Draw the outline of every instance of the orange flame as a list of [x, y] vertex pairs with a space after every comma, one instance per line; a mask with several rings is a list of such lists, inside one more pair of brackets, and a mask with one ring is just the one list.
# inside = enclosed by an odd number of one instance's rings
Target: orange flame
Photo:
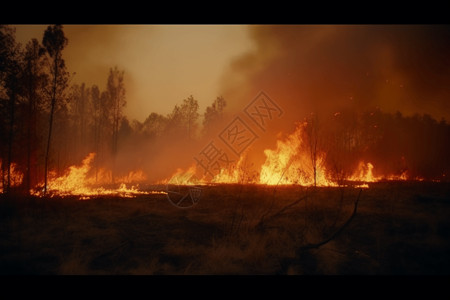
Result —
[[[296, 184], [304, 186], [314, 185], [314, 169], [309, 154], [304, 146], [304, 142], [301, 137], [301, 133], [304, 128], [305, 124], [302, 124], [296, 128], [295, 132], [288, 136], [284, 141], [280, 140], [277, 141], [277, 146], [275, 150], [265, 149], [264, 153], [266, 156], [266, 161], [261, 167], [259, 183], [263, 184], [273, 185], [282, 184]], [[337, 184], [326, 178], [326, 170], [323, 164], [325, 155], [322, 153], [318, 153], [316, 163], [316, 186], [337, 186]]]
[[179, 167], [176, 171], [169, 179], [167, 179], [157, 182], [160, 184], [166, 184], [187, 185], [196, 185], [200, 183], [202, 183], [197, 180], [195, 176], [196, 172], [196, 166], [197, 165], [193, 164], [187, 169], [189, 170], [185, 171]]
[[[16, 187], [21, 185], [23, 181], [24, 175], [20, 170], [17, 170], [17, 164], [13, 162], [10, 166], [10, 186], [12, 187]], [[3, 180], [1, 180], [0, 183], [0, 193], [3, 193], [4, 191], [3, 184]], [[2, 167], [2, 162], [0, 159], [0, 170]], [[4, 177], [5, 182], [7, 178], [7, 174], [4, 174], [5, 178]]]
[[227, 168], [222, 168], [218, 174], [213, 177], [212, 181], [214, 183], [254, 183], [250, 176], [246, 176], [248, 171], [244, 166], [247, 153], [243, 153], [240, 157], [236, 163], [231, 165]]
[[[260, 167], [259, 173], [259, 178], [246, 180], [246, 175], [249, 171], [244, 164], [247, 153], [241, 155], [237, 163], [226, 168], [222, 168], [218, 174], [211, 180], [204, 179], [193, 181], [196, 168], [194, 164], [186, 171], [179, 169], [168, 179], [161, 182], [166, 183], [184, 185], [193, 185], [201, 183], [252, 183], [270, 185], [293, 185], [310, 186], [314, 185], [324, 187], [336, 187], [340, 185], [332, 179], [331, 179], [325, 167], [325, 163], [326, 154], [321, 152], [316, 153], [315, 171], [314, 169], [309, 146], [303, 139], [302, 134], [307, 124], [303, 123], [298, 125], [295, 131], [283, 139], [277, 140], [275, 149], [264, 149], [266, 160]], [[361, 161], [351, 176], [345, 178], [345, 181], [356, 182], [350, 186], [358, 188], [369, 188], [368, 184], [385, 180], [410, 180], [406, 170], [399, 175], [391, 175], [375, 176], [373, 163]], [[418, 177], [411, 180], [416, 180], [422, 181], [424, 179]]]
[[365, 164], [365, 163], [361, 161], [358, 165], [357, 169], [349, 179], [350, 181], [354, 181], [371, 182], [375, 182], [380, 180], [380, 178], [378, 178], [374, 177], [372, 169], [374, 168], [373, 164], [369, 162], [369, 163]]
[[117, 178], [118, 183], [119, 182], [126, 183], [130, 183], [143, 182], [147, 180], [147, 177], [142, 170], [139, 170], [135, 171], [130, 171], [127, 175]]
[[[95, 157], [95, 153], [90, 153], [82, 162], [81, 166], [71, 166], [65, 175], [58, 177], [52, 176], [48, 182], [47, 189], [50, 195], [57, 195], [61, 196], [76, 195], [81, 196], [81, 200], [89, 199], [90, 196], [105, 195], [117, 195], [130, 198], [140, 194], [167, 194], [162, 191], [140, 191], [137, 186], [132, 186], [131, 188], [127, 188], [125, 183], [121, 183], [119, 189], [106, 189], [102, 187], [95, 187], [91, 184], [96, 181], [95, 177], [88, 178], [87, 175], [90, 169], [90, 166]], [[130, 183], [132, 179], [143, 179], [145, 175], [141, 172], [131, 173], [126, 178]], [[39, 196], [43, 196], [43, 185], [42, 183], [38, 191], [32, 191], [32, 194]], [[138, 176], [133, 176], [134, 174], [138, 174]]]

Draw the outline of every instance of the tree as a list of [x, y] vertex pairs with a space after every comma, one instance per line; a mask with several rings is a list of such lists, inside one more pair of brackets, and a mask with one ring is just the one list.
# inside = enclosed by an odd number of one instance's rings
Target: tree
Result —
[[41, 98], [41, 94], [40, 92], [46, 83], [47, 75], [44, 71], [43, 68], [45, 50], [36, 39], [33, 39], [27, 43], [25, 50], [23, 66], [24, 72], [23, 78], [25, 91], [24, 96], [27, 105], [26, 136], [27, 144], [25, 184], [27, 192], [29, 192], [32, 185], [32, 178], [31, 180], [32, 168], [34, 167], [36, 159], [37, 141], [36, 131], [37, 123], [37, 118], [38, 104]]
[[74, 157], [77, 157], [77, 160], [81, 160], [85, 156], [88, 145], [86, 135], [87, 137], [87, 133], [88, 113], [89, 90], [83, 82], [81, 85], [76, 84], [72, 86], [71, 105], [71, 116], [73, 120], [73, 150], [75, 153]]
[[314, 185], [316, 188], [317, 182], [317, 167], [318, 151], [319, 129], [319, 125], [318, 118], [317, 114], [312, 113], [310, 117], [307, 120], [305, 130], [307, 138], [309, 149], [310, 158], [313, 170]]
[[99, 150], [100, 132], [101, 114], [100, 91], [97, 85], [93, 85], [90, 90], [90, 104], [92, 111], [92, 133], [93, 141], [92, 139], [93, 147], [94, 151], [98, 154]]
[[117, 154], [118, 146], [118, 141], [120, 124], [123, 117], [123, 109], [126, 104], [125, 94], [124, 77], [124, 71], [119, 71], [116, 65], [116, 67], [110, 69], [109, 76], [107, 82], [107, 95], [109, 96], [112, 106], [112, 153], [113, 157], [112, 180], [114, 184], [114, 177], [115, 159]]
[[168, 122], [167, 129], [168, 133], [183, 137], [184, 136], [191, 140], [193, 135], [196, 131], [197, 126], [197, 122], [199, 115], [198, 110], [199, 108], [198, 101], [194, 99], [192, 95], [185, 99], [184, 99], [181, 105], [175, 105], [174, 109], [168, 116]]
[[192, 132], [196, 133], [195, 132], [199, 115], [198, 111], [199, 107], [198, 101], [194, 99], [192, 95], [191, 95], [186, 99], [184, 99], [182, 104], [181, 107], [182, 114], [183, 114], [187, 124], [187, 135], [190, 140], [192, 136]]
[[52, 132], [54, 113], [58, 96], [62, 93], [67, 86], [68, 77], [65, 68], [65, 62], [62, 56], [62, 51], [68, 43], [68, 41], [64, 34], [62, 25], [54, 25], [52, 26], [48, 26], [44, 33], [43, 44], [51, 60], [50, 72], [52, 77], [51, 89], [49, 95], [51, 100], [49, 122], [49, 128], [46, 151], [45, 157], [44, 192], [44, 196], [47, 192], [48, 172], [48, 167]]
[[177, 104], [176, 104], [172, 111], [167, 117], [168, 120], [166, 130], [167, 133], [172, 136], [180, 136], [184, 134], [184, 123], [182, 111], [179, 105]]
[[207, 133], [216, 125], [218, 121], [222, 120], [224, 108], [226, 107], [226, 103], [225, 99], [221, 96], [218, 96], [214, 101], [211, 106], [208, 106], [205, 111], [204, 115], [203, 124], [203, 130], [206, 134]]
[[150, 137], [161, 137], [166, 128], [167, 127], [168, 119], [164, 116], [154, 112], [152, 112], [146, 119], [142, 125], [142, 129], [144, 132], [144, 134]]
[[111, 123], [112, 115], [112, 104], [108, 93], [104, 91], [101, 92], [97, 85], [93, 85], [87, 94], [89, 94], [89, 108], [91, 115], [90, 131], [91, 139], [90, 138], [91, 146], [91, 151], [95, 151], [96, 155], [94, 162], [95, 173], [97, 178], [99, 167], [104, 161], [106, 156], [111, 153], [112, 121]]
[[9, 102], [9, 129], [8, 138], [7, 161], [7, 168], [6, 193], [10, 192], [11, 182], [11, 175], [12, 153], [14, 138], [15, 114], [16, 102], [19, 94], [20, 84], [19, 82], [21, 74], [20, 61], [21, 57], [20, 45], [17, 45], [15, 39], [15, 30], [7, 26], [0, 26], [0, 78], [5, 95]]

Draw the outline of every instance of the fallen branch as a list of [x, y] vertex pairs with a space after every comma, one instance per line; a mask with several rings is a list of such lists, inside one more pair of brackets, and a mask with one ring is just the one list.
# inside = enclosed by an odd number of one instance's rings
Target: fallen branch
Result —
[[263, 224], [269, 220], [274, 218], [280, 215], [290, 208], [302, 201], [308, 198], [308, 196], [306, 195], [291, 203], [287, 205], [282, 208], [277, 212], [271, 215], [266, 218], [266, 214], [262, 216], [259, 222], [257, 223], [256, 228], [262, 228]]
[[318, 243], [310, 244], [304, 246], [298, 249], [299, 253], [301, 251], [312, 249], [316, 249], [328, 243], [337, 237], [351, 222], [355, 216], [357, 212], [357, 208], [360, 198], [362, 191], [362, 189], [360, 189], [358, 196], [354, 204], [354, 209], [352, 214], [346, 222], [336, 231], [330, 236], [326, 239]]

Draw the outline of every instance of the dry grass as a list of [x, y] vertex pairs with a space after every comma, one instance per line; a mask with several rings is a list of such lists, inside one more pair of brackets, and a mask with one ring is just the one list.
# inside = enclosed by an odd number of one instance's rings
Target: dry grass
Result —
[[450, 274], [450, 189], [447, 184], [427, 183], [387, 183], [377, 184], [362, 192], [358, 212], [348, 227], [332, 241], [318, 248], [300, 251], [301, 246], [320, 242], [335, 232], [350, 216], [358, 193], [356, 189], [277, 187], [222, 185], [205, 188], [199, 203], [194, 208], [182, 210], [171, 205], [163, 195], [144, 196], [133, 199], [105, 197], [83, 201], [68, 197], [48, 199], [13, 197], [0, 197], [0, 274], [125, 274], [140, 275], [177, 274], [301, 274]]

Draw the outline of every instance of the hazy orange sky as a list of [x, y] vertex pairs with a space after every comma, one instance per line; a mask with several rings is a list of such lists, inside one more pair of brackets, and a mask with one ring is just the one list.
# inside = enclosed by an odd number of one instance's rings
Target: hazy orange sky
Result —
[[[130, 119], [144, 120], [152, 112], [167, 114], [173, 109], [174, 105], [191, 95], [199, 101], [201, 114], [219, 94], [221, 77], [233, 59], [252, 49], [252, 42], [248, 35], [247, 26], [239, 25], [62, 25], [69, 42], [63, 53], [69, 72], [76, 72], [73, 83], [85, 82], [89, 86], [96, 83], [101, 90], [105, 89], [109, 68], [116, 65], [125, 71], [127, 98], [126, 112]], [[40, 42], [47, 25], [13, 25], [16, 29], [17, 40], [23, 44], [36, 37]]]
[[[136, 119], [142, 122], [153, 111], [164, 115], [171, 112], [175, 105], [192, 94], [199, 102], [201, 115], [218, 95], [224, 96], [228, 104], [227, 109], [232, 112], [240, 111], [259, 91], [264, 90], [285, 109], [286, 113], [283, 119], [290, 124], [312, 111], [325, 110], [332, 111], [348, 107], [367, 109], [379, 108], [388, 112], [400, 111], [408, 115], [428, 113], [439, 119], [443, 118], [450, 119], [450, 26], [446, 25], [206, 25], [63, 25], [69, 43], [63, 54], [70, 72], [76, 72], [73, 83], [97, 84], [104, 91], [109, 68], [116, 65], [125, 71], [127, 102], [126, 112], [130, 120]], [[47, 25], [22, 25], [17, 27], [17, 39], [24, 44], [34, 36], [40, 40]]]

